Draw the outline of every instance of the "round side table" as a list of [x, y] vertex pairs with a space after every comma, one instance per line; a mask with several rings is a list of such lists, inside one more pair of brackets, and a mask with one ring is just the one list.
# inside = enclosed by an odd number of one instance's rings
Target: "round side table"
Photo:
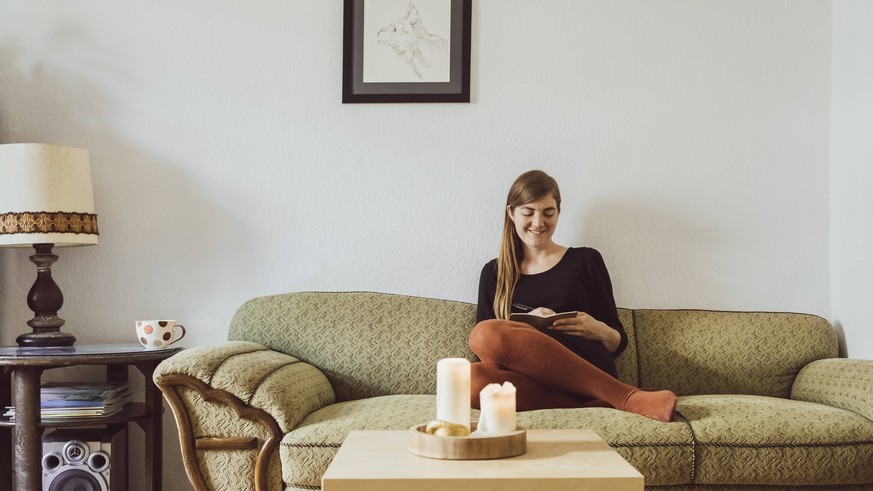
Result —
[[[0, 474], [0, 491], [40, 491], [42, 487], [42, 432], [47, 428], [106, 427], [108, 431], [122, 431], [126, 433], [130, 423], [136, 423], [144, 430], [145, 490], [161, 491], [162, 420], [163, 400], [160, 392], [152, 380], [153, 371], [161, 361], [177, 353], [181, 349], [147, 350], [135, 344], [104, 344], [49, 348], [29, 348], [7, 347], [0, 348], [0, 407], [14, 405], [16, 414], [14, 422], [7, 417], [0, 417], [0, 468], [14, 470]], [[40, 397], [41, 375], [44, 370], [86, 365], [101, 365], [106, 367], [106, 382], [128, 382], [128, 367], [135, 366], [144, 378], [144, 402], [129, 403], [121, 412], [107, 416], [58, 421], [40, 421]], [[122, 471], [127, 476], [127, 460], [125, 447]], [[16, 475], [14, 489], [11, 474]], [[14, 464], [12, 457], [14, 432]]]

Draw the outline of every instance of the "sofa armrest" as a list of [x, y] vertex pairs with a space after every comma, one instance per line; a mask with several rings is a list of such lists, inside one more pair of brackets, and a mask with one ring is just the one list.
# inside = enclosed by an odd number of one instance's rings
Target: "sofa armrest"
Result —
[[[241, 489], [267, 490], [282, 484], [276, 448], [284, 435], [300, 423], [308, 414], [335, 401], [333, 388], [323, 373], [315, 367], [288, 355], [271, 350], [257, 343], [234, 341], [218, 345], [185, 350], [163, 361], [154, 372], [154, 380], [170, 404], [178, 426], [186, 471], [196, 490], [212, 489], [219, 476], [234, 475], [237, 482], [243, 481]], [[252, 479], [241, 480], [240, 476], [248, 476]]]
[[283, 434], [291, 430], [308, 414], [335, 401], [333, 389], [325, 375], [317, 368], [288, 355], [270, 350], [262, 345], [251, 342], [233, 341], [214, 346], [196, 348], [185, 350], [161, 363], [153, 374], [156, 382], [171, 374], [185, 375], [195, 378], [209, 387], [229, 393], [249, 406], [264, 410], [274, 418]]
[[873, 360], [832, 358], [814, 361], [806, 365], [798, 374], [793, 385], [791, 393], [791, 399], [818, 403], [853, 411], [873, 421]]

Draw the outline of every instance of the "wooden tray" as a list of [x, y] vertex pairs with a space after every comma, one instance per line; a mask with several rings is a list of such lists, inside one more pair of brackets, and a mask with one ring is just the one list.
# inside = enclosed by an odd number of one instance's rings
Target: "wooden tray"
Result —
[[[525, 429], [519, 426], [516, 431], [505, 435], [494, 436], [448, 437], [439, 436], [425, 433], [426, 424], [410, 427], [409, 432], [409, 451], [414, 454], [429, 458], [449, 460], [479, 460], [496, 459], [516, 456], [526, 453], [527, 434]], [[477, 423], [473, 422], [471, 426], [471, 431], [475, 431]]]

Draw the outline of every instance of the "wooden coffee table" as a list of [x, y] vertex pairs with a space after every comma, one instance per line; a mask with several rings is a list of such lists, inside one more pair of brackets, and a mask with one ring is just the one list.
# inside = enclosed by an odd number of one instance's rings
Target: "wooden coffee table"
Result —
[[443, 460], [420, 457], [408, 451], [408, 435], [406, 431], [351, 431], [322, 478], [322, 491], [395, 491], [404, 490], [425, 491], [450, 489], [483, 491], [560, 490], [640, 491], [644, 490], [644, 477], [591, 430], [529, 430], [527, 437], [527, 453], [516, 457], [491, 460]]

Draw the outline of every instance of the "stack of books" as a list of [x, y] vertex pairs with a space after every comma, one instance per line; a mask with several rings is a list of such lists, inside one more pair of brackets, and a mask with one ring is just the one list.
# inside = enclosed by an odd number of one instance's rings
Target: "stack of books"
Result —
[[[114, 414], [122, 410], [126, 404], [132, 401], [133, 393], [128, 383], [100, 383], [62, 382], [43, 385], [40, 390], [41, 404], [41, 420], [47, 420], [104, 417]], [[15, 407], [7, 407], [4, 416], [15, 419]]]

